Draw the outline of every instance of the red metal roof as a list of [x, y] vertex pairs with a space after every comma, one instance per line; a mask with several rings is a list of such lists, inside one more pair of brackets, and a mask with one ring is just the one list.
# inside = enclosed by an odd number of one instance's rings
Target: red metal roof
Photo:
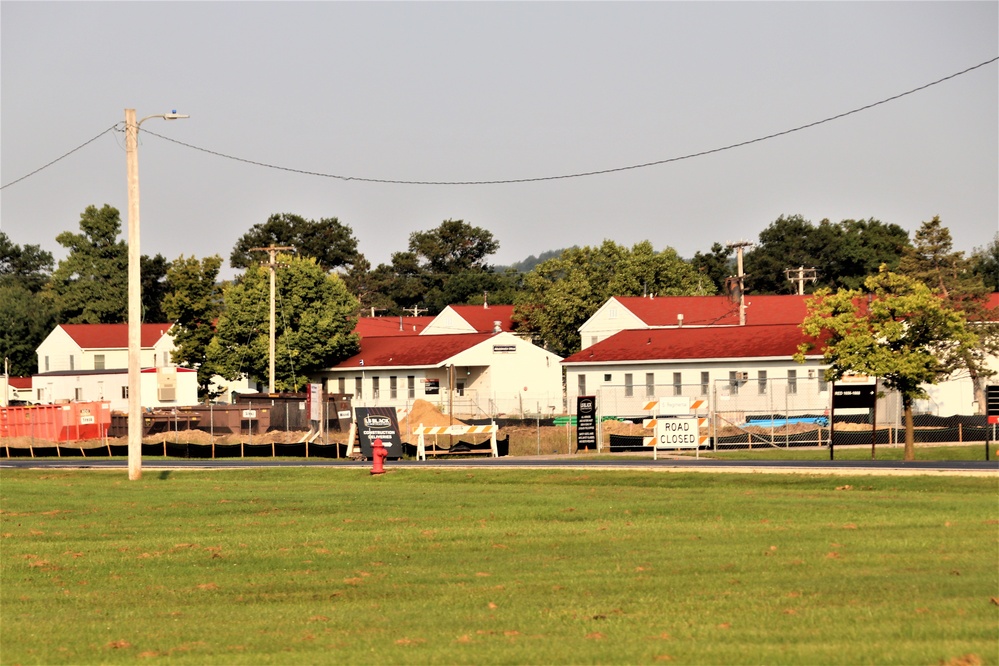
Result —
[[491, 334], [460, 334], [413, 336], [370, 337], [361, 339], [361, 349], [359, 353], [339, 363], [335, 368], [376, 367], [437, 367], [453, 356], [493, 337]]
[[494, 323], [499, 321], [502, 331], [509, 332], [513, 330], [512, 318], [514, 305], [489, 305], [488, 307], [480, 305], [451, 305], [451, 309], [475, 329], [478, 333], [492, 333], [494, 329]]
[[354, 331], [362, 337], [377, 337], [418, 335], [435, 318], [427, 316], [419, 317], [363, 317], [358, 318]]
[[[113, 349], [128, 348], [128, 324], [122, 324], [64, 324], [60, 325], [75, 342], [83, 349]], [[146, 348], [153, 347], [167, 332], [173, 324], [167, 323], [147, 323], [141, 325], [141, 347]]]
[[19, 390], [32, 389], [32, 377], [22, 377], [10, 376], [7, 378], [9, 386]]
[[754, 326], [734, 326], [677, 328], [622, 331], [563, 360], [563, 364], [605, 363], [614, 362], [672, 360], [691, 360], [776, 357], [789, 358], [797, 352], [798, 345], [811, 339], [804, 335], [797, 324], [773, 324]]
[[[726, 296], [667, 296], [663, 297], [616, 297], [617, 301], [634, 314], [648, 326], [677, 326], [679, 314], [683, 314], [683, 326], [739, 325], [739, 304]], [[801, 324], [807, 313], [805, 304], [810, 295], [746, 295], [746, 323], [755, 325], [774, 324]]]

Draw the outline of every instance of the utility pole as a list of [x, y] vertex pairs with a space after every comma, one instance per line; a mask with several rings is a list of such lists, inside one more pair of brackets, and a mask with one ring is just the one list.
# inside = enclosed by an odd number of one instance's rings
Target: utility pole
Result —
[[270, 269], [270, 299], [269, 308], [270, 312], [269, 331], [269, 381], [268, 388], [270, 392], [275, 392], [275, 339], [276, 335], [275, 308], [276, 283], [275, 272], [277, 266], [276, 257], [278, 251], [295, 251], [293, 246], [276, 246], [272, 244], [268, 247], [250, 248], [249, 251], [267, 251], [269, 256], [269, 263], [265, 265]]
[[797, 284], [797, 295], [804, 295], [804, 285], [805, 281], [810, 281], [814, 283], [817, 279], [817, 269], [813, 268], [805, 268], [801, 266], [797, 269], [785, 268], [785, 273], [788, 280]]
[[420, 312], [427, 312], [427, 309], [420, 308], [414, 305], [413, 307], [408, 309], [404, 308], [402, 309], [412, 311], [412, 317], [418, 317]]
[[746, 322], [745, 290], [744, 283], [745, 276], [743, 266], [744, 248], [753, 244], [747, 241], [741, 241], [739, 242], [726, 244], [728, 248], [735, 248], [737, 252], [737, 274], [736, 278], [739, 292], [739, 308], [740, 326], [744, 326]]

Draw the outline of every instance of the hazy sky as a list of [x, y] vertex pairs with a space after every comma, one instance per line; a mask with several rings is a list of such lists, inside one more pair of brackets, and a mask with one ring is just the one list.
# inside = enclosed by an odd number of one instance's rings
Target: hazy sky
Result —
[[[491, 181], [558, 176], [669, 160], [775, 134], [890, 98], [999, 56], [999, 2], [645, 2], [641, 3], [23, 2], [0, 2], [0, 183], [5, 186], [99, 135], [96, 140], [53, 165], [0, 191], [0, 228], [19, 244], [39, 244], [61, 258], [55, 235], [77, 227], [86, 206], [115, 205], [127, 225], [125, 137], [119, 130], [127, 107], [140, 117], [176, 110], [192, 115], [188, 120], [145, 122], [139, 150], [143, 254], [228, 256], [238, 237], [273, 213], [338, 218], [351, 227], [372, 265], [407, 247], [409, 234], [457, 218], [492, 231], [501, 246], [492, 263], [506, 264], [546, 250], [612, 239], [627, 246], [649, 238], [658, 250], [670, 245], [686, 258], [716, 242], [751, 241], [779, 215], [801, 214], [812, 221], [873, 218], [911, 230], [939, 214], [961, 251], [988, 244], [999, 228], [999, 63], [993, 63], [897, 100], [818, 126], [726, 151], [603, 175], [514, 184], [468, 185], [386, 184], [308, 175], [228, 159], [206, 150], [255, 162], [330, 175], [406, 181]], [[185, 148], [148, 131], [203, 149]]]

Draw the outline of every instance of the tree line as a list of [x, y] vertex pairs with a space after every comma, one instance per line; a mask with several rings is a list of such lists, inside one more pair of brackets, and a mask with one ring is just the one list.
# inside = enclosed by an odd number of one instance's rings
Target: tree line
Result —
[[[237, 238], [229, 258], [231, 266], [244, 271], [232, 281], [219, 281], [223, 257], [141, 257], [143, 321], [173, 322], [178, 364], [198, 368], [202, 394], [208, 396], [209, 378], [215, 373], [234, 380], [241, 373], [264, 378], [268, 362], [269, 292], [265, 246], [291, 246], [295, 252], [280, 255], [277, 272], [277, 390], [300, 390], [311, 372], [334, 364], [357, 350], [359, 341], [352, 332], [358, 315], [436, 314], [450, 304], [512, 304], [517, 328], [557, 354], [568, 355], [579, 349], [578, 328], [610, 296], [671, 295], [707, 295], [725, 293], [735, 270], [735, 250], [719, 243], [685, 260], [670, 246], [657, 251], [649, 240], [627, 247], [608, 239], [598, 246], [549, 250], [508, 267], [489, 263], [500, 244], [491, 232], [460, 220], [446, 220], [434, 229], [410, 233], [407, 249], [393, 253], [389, 262], [373, 267], [360, 251], [352, 228], [335, 217], [312, 220], [293, 214], [275, 214]], [[760, 233], [758, 241], [744, 254], [745, 283], [748, 293], [791, 293], [797, 289], [784, 272], [800, 266], [816, 270], [804, 291], [857, 289], [880, 270], [904, 273], [940, 294], [972, 304], [991, 291], [999, 291], [999, 235], [967, 257], [954, 250], [950, 234], [938, 217], [924, 223], [911, 240], [903, 228], [873, 219], [811, 222], [799, 216], [781, 216]], [[127, 321], [127, 245], [121, 238], [121, 218], [116, 208], [90, 206], [80, 215], [79, 232], [62, 232], [55, 239], [68, 253], [57, 265], [50, 253], [35, 245], [18, 246], [0, 231], [0, 351], [14, 375], [31, 375], [37, 366], [35, 349], [57, 323], [119, 323]]]

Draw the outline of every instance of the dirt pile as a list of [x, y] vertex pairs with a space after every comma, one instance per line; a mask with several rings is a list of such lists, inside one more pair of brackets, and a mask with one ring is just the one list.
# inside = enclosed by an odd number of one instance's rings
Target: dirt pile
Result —
[[411, 433], [415, 428], [421, 425], [426, 426], [447, 426], [453, 424], [463, 424], [463, 422], [444, 414], [434, 405], [428, 401], [417, 399], [413, 404], [412, 408], [409, 412], [399, 423], [400, 433], [405, 434]]

